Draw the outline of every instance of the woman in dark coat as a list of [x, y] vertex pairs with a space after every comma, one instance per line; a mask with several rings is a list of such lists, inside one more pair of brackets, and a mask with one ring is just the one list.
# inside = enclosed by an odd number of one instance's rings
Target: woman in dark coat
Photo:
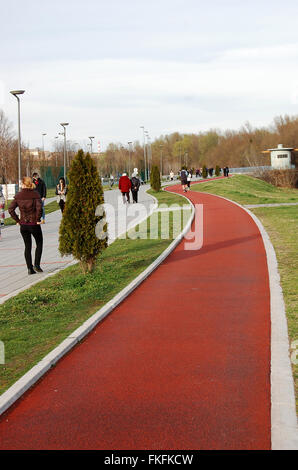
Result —
[[[21, 184], [22, 190], [15, 196], [8, 209], [10, 215], [20, 227], [20, 232], [23, 238], [25, 246], [25, 258], [28, 270], [28, 274], [35, 274], [36, 272], [43, 272], [40, 266], [43, 244], [43, 237], [40, 225], [42, 213], [42, 202], [39, 193], [35, 190], [35, 186], [30, 177], [24, 177]], [[36, 242], [35, 261], [33, 268], [31, 251], [32, 247], [32, 235]], [[20, 211], [20, 217], [16, 214], [15, 210], [18, 206]]]

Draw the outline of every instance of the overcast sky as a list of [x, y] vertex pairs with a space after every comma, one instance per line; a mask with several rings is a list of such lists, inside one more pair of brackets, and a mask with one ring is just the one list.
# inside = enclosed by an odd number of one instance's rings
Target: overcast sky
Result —
[[52, 0], [47, 2], [38, 0], [0, 0], [0, 105], [17, 130], [17, 102], [8, 91], [16, 89], [27, 90], [21, 99], [22, 139], [32, 147], [42, 146], [42, 133], [46, 133], [45, 148], [51, 150], [55, 136], [62, 130], [59, 122], [70, 122], [66, 137], [82, 146], [87, 144], [89, 136], [95, 136], [95, 142], [100, 141], [102, 150], [110, 142], [142, 141], [142, 124], [148, 130], [152, 139], [176, 131], [184, 133], [205, 131], [210, 128], [239, 129], [247, 120], [254, 126], [267, 126], [279, 114], [298, 114], [298, 0], [183, 0]]

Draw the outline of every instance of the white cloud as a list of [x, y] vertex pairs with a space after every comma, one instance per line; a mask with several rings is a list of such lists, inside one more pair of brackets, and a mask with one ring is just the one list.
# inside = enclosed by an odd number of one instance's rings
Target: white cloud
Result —
[[[162, 133], [164, 129], [177, 129], [181, 126], [187, 128], [197, 129], [207, 121], [213, 128], [215, 124], [221, 127], [228, 122], [233, 122], [233, 118], [227, 116], [229, 108], [236, 110], [238, 100], [244, 110], [254, 104], [255, 113], [263, 113], [262, 108], [270, 102], [293, 104], [293, 74], [297, 75], [297, 62], [293, 60], [297, 51], [292, 46], [260, 50], [250, 49], [228, 51], [209, 63], [191, 63], [127, 60], [57, 61], [44, 62], [40, 64], [29, 64], [22, 72], [21, 86], [27, 91], [22, 98], [23, 136], [36, 145], [40, 145], [40, 134], [49, 130], [54, 134], [57, 127], [62, 120], [70, 121], [70, 132], [75, 140], [82, 139], [88, 134], [97, 132], [101, 140], [128, 140], [141, 137], [137, 135], [139, 126], [147, 122], [154, 131], [153, 137]], [[9, 112], [15, 114], [14, 104], [6, 95]], [[8, 76], [18, 77], [18, 67], [10, 69]], [[20, 80], [15, 78], [11, 88], [20, 86]], [[286, 53], [289, 59], [286, 69], [284, 63]], [[221, 121], [218, 117], [226, 115], [225, 121]]]
[[43, 6], [37, 1], [29, 0], [22, 5], [23, 14], [14, 19], [15, 0], [11, 0], [2, 10], [3, 26], [0, 35], [7, 42], [1, 54], [1, 80], [5, 89], [1, 106], [12, 121], [16, 124], [16, 102], [9, 94], [10, 89], [24, 88], [26, 92], [21, 99], [23, 138], [33, 146], [40, 145], [42, 132], [47, 132], [47, 143], [59, 131], [59, 122], [70, 121], [68, 132], [73, 141], [84, 140], [89, 135], [94, 135], [105, 144], [112, 140], [124, 142], [141, 136], [139, 126], [144, 125], [150, 130], [152, 138], [174, 130], [195, 132], [213, 127], [237, 127], [247, 120], [267, 126], [275, 115], [285, 113], [296, 114], [298, 65], [298, 39], [295, 26], [297, 8], [294, 2], [270, 2], [270, 9], [262, 2], [252, 1], [246, 4], [235, 0], [226, 1], [212, 0], [207, 3], [202, 0], [155, 0], [150, 5], [135, 0], [103, 2], [90, 0], [61, 3], [57, 0]]

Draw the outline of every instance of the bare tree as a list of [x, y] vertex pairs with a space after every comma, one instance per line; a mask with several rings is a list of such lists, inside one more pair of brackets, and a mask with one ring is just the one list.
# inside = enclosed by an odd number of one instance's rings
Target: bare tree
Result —
[[7, 183], [12, 176], [14, 167], [16, 163], [13, 158], [14, 150], [14, 135], [11, 124], [3, 111], [4, 110], [0, 110], [0, 178], [2, 181], [2, 183]]

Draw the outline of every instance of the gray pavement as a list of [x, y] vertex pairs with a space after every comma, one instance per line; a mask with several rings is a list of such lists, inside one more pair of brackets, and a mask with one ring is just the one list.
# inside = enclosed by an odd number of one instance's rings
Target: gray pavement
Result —
[[[66, 267], [75, 262], [72, 257], [61, 257], [58, 250], [59, 234], [59, 227], [61, 219], [61, 212], [58, 210], [46, 215], [46, 222], [42, 227], [44, 241], [44, 245], [41, 266], [44, 272], [29, 276], [27, 270], [24, 258], [24, 246], [19, 227], [14, 225], [5, 227], [2, 231], [2, 239], [0, 242], [0, 303], [15, 295], [19, 292]], [[118, 189], [104, 192], [106, 216], [108, 224], [109, 240], [110, 244], [120, 235], [137, 224], [149, 215], [154, 209], [154, 199], [145, 192], [149, 186], [142, 186], [139, 192], [139, 204], [123, 204], [122, 197]], [[34, 261], [35, 242], [33, 242], [33, 247], [32, 252]], [[48, 203], [56, 198], [47, 199]]]
[[260, 204], [248, 205], [244, 205], [245, 208], [250, 208], [267, 207], [272, 207], [289, 206], [293, 206], [298, 205], [298, 202], [294, 203], [272, 203]]

